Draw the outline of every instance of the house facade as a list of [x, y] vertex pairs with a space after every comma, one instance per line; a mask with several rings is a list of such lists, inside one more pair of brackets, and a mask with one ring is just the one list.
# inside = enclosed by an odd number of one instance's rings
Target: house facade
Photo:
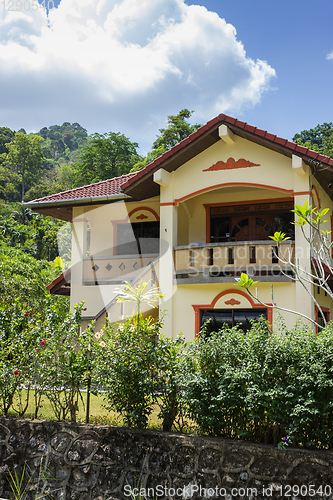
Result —
[[[107, 316], [111, 322], [122, 321], [134, 306], [117, 303], [117, 294], [127, 280], [135, 286], [142, 280], [159, 288], [163, 295], [157, 310], [144, 310], [147, 315], [163, 314], [164, 332], [173, 337], [182, 332], [188, 341], [198, 334], [203, 322], [211, 317], [212, 329], [224, 324], [241, 324], [247, 330], [251, 320], [262, 315], [272, 323], [280, 313], [290, 328], [298, 317], [286, 312], [278, 313], [273, 304], [316, 318], [317, 311], [310, 296], [299, 282], [294, 280], [292, 270], [277, 259], [274, 243], [269, 237], [276, 231], [283, 231], [290, 237], [281, 246], [281, 253], [298, 261], [301, 267], [311, 269], [312, 255], [299, 227], [293, 225], [294, 215], [291, 211], [295, 205], [302, 205], [306, 202], [319, 209], [330, 208], [323, 229], [331, 231], [333, 202], [333, 160], [301, 146], [222, 114], [215, 118], [139, 172], [25, 203], [35, 211], [54, 216], [72, 223], [72, 266], [49, 286], [51, 293], [67, 293], [70, 287], [71, 306], [84, 299], [87, 309], [83, 320], [96, 320], [96, 328], [100, 328]], [[255, 280], [259, 301], [255, 300], [237, 284], [236, 279], [243, 271]], [[312, 285], [311, 291], [329, 319], [333, 300], [321, 290]]]

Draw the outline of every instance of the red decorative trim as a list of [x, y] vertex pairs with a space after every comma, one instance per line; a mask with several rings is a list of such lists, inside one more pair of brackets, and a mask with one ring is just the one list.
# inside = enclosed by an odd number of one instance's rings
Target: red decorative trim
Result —
[[226, 306], [227, 305], [231, 305], [232, 306], [241, 304], [241, 302], [233, 298], [229, 299], [231, 300], [225, 301]]
[[246, 168], [251, 167], [260, 166], [260, 164], [256, 164], [242, 158], [236, 161], [235, 160], [234, 158], [230, 157], [226, 162], [222, 161], [223, 160], [219, 161], [210, 167], [210, 168], [203, 170], [203, 172], [212, 171], [216, 171], [233, 169]]
[[[197, 338], [200, 331], [200, 313], [201, 309], [214, 309], [216, 304], [219, 299], [225, 295], [232, 294], [240, 295], [246, 299], [249, 303], [252, 308], [262, 308], [266, 307], [259, 303], [255, 303], [251, 296], [250, 296], [245, 292], [241, 290], [228, 289], [219, 293], [212, 301], [211, 304], [206, 304], [194, 305], [192, 304], [195, 314], [195, 335]], [[273, 307], [272, 309], [273, 304], [268, 303], [264, 305], [268, 306], [267, 307], [267, 320], [272, 326], [273, 314]]]
[[[327, 313], [327, 317], [328, 323], [330, 320], [330, 309], [326, 307], [321, 307], [321, 309], [322, 311]], [[319, 309], [317, 305], [315, 305], [315, 320], [318, 324], [319, 313]], [[318, 333], [318, 327], [316, 324], [316, 333]]]
[[319, 196], [318, 191], [315, 185], [312, 186], [311, 194], [313, 202], [314, 202], [314, 198], [316, 195], [317, 200], [317, 204], [315, 205], [320, 211], [321, 209], [321, 205]]
[[195, 191], [178, 199], [175, 199], [174, 203], [177, 205], [181, 202], [185, 201], [190, 198], [197, 196], [204, 193], [208, 191], [212, 191], [220, 188], [231, 187], [236, 187], [240, 186], [260, 188], [263, 189], [267, 189], [284, 193], [292, 197], [296, 194], [309, 194], [309, 192], [299, 193], [295, 193], [291, 190], [270, 185], [254, 183], [242, 182], [228, 182], [226, 183], [209, 186], [205, 188]]
[[261, 199], [242, 201], [226, 202], [222, 203], [204, 204], [202, 205], [206, 208], [221, 206], [245, 205], [251, 204], [274, 203], [289, 202], [291, 201], [290, 197], [286, 198], [279, 198]]
[[143, 220], [148, 219], [148, 216], [147, 216], [143, 214], [140, 215], [135, 218], [138, 220]]
[[175, 202], [167, 202], [163, 203], [160, 203], [159, 205], [160, 207], [167, 206], [175, 206], [178, 204]]
[[138, 211], [147, 211], [151, 213], [155, 218], [158, 222], [160, 220], [159, 216], [157, 214], [152, 208], [148, 207], [139, 207], [132, 210], [132, 211], [128, 213], [128, 215], [125, 220], [125, 221], [118, 221], [120, 222], [124, 222], [128, 220], [129, 220], [134, 213]]
[[309, 191], [302, 191], [298, 192], [294, 192], [293, 195], [296, 196], [307, 195], [311, 196], [311, 192]]

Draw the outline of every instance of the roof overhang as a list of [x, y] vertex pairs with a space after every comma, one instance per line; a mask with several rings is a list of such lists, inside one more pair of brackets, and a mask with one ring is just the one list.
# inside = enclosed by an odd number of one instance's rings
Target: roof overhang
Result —
[[59, 295], [70, 296], [70, 289], [71, 273], [71, 269], [68, 269], [62, 273], [56, 278], [46, 287], [49, 292], [53, 295]]
[[42, 214], [47, 215], [69, 222], [73, 220], [73, 207], [91, 205], [99, 205], [118, 201], [130, 198], [127, 194], [122, 193], [118, 194], [101, 196], [61, 200], [28, 202], [23, 203], [24, 206]]

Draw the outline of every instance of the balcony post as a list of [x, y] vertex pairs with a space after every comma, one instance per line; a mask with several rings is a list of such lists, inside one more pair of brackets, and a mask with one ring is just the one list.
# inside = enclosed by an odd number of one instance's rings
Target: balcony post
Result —
[[[292, 156], [292, 166], [294, 173], [294, 205], [303, 205], [307, 200], [309, 205], [312, 205], [311, 195], [309, 185], [309, 177], [308, 168], [300, 158], [294, 155]], [[310, 247], [305, 239], [299, 226], [295, 226], [295, 264], [299, 263], [300, 268], [310, 272], [311, 270], [311, 256]], [[313, 301], [302, 285], [302, 284], [296, 281], [295, 288], [295, 310], [313, 318], [314, 320], [315, 314], [314, 305]], [[310, 227], [305, 224], [304, 229], [307, 236], [310, 236]], [[312, 294], [313, 292], [313, 285], [307, 284]], [[298, 219], [296, 215], [294, 219]]]
[[73, 209], [72, 232], [72, 246], [71, 269], [71, 287], [70, 306], [72, 311], [75, 304], [81, 301], [80, 290], [82, 286], [83, 274], [83, 258], [85, 257], [87, 248], [87, 229], [88, 221], [82, 209], [75, 208]]
[[160, 299], [159, 308], [160, 319], [165, 310], [163, 322], [163, 334], [172, 337], [178, 333], [173, 331], [173, 296], [177, 288], [174, 282], [174, 248], [177, 244], [177, 224], [178, 208], [174, 202], [173, 189], [174, 173], [169, 173], [161, 169], [154, 174], [154, 181], [160, 185], [160, 247], [159, 270], [159, 288], [164, 297]]

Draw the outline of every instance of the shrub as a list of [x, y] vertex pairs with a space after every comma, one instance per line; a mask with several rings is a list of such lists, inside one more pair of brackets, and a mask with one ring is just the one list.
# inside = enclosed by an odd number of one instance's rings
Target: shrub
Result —
[[160, 335], [160, 322], [153, 323], [151, 318], [146, 319], [132, 320], [113, 326], [106, 326], [97, 336], [101, 347], [99, 355], [95, 360], [94, 372], [100, 374], [99, 383], [107, 388], [106, 400], [108, 409], [121, 413], [127, 425], [145, 428], [148, 423], [148, 418], [152, 411], [154, 404], [158, 404], [160, 409], [159, 416], [162, 420], [162, 430], [171, 430], [174, 420], [180, 409], [180, 391], [179, 378], [181, 370], [182, 356], [182, 350], [185, 344], [184, 339], [180, 336], [176, 339], [170, 339]]
[[131, 321], [113, 326], [107, 326], [101, 331], [102, 339], [99, 344], [102, 348], [98, 357], [94, 360], [96, 372], [99, 372], [98, 382], [107, 388], [107, 393], [105, 397], [108, 409], [118, 411], [123, 417], [127, 425], [146, 428], [148, 422], [148, 418], [152, 411], [153, 398], [156, 382], [154, 378], [156, 371], [156, 350], [155, 346], [159, 325], [153, 323], [149, 319], [139, 320], [135, 327]]
[[249, 439], [267, 443], [278, 443], [320, 447], [332, 446], [333, 437], [333, 415], [332, 411], [333, 397], [333, 329], [329, 326], [318, 334], [314, 334], [310, 329], [299, 324], [290, 331], [280, 330], [272, 333], [267, 323], [262, 320], [253, 324], [251, 330], [245, 333], [235, 328], [225, 328], [207, 338], [203, 335], [191, 344], [187, 358], [187, 375], [184, 381], [184, 393], [183, 398], [189, 415], [198, 425], [202, 432], [232, 438]]

